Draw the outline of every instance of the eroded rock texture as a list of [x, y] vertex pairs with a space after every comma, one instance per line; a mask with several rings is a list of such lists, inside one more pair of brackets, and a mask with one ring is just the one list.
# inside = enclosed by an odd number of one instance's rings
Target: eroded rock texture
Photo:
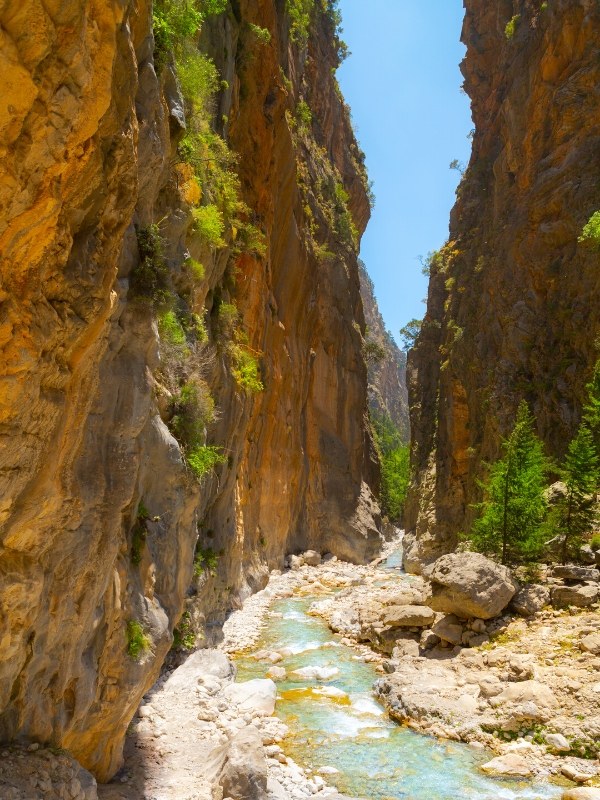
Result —
[[[598, 89], [600, 74], [600, 7], [591, 0], [561, 0], [542, 4], [525, 0], [488, 3], [467, 0], [463, 39], [468, 49], [462, 67], [475, 121], [472, 157], [451, 216], [450, 241], [431, 273], [427, 312], [417, 346], [409, 357], [409, 387], [414, 443], [412, 457], [420, 492], [413, 491], [408, 510], [407, 566], [414, 570], [455, 547], [457, 532], [468, 530], [479, 491], [475, 481], [484, 461], [498, 457], [500, 437], [509, 433], [520, 398], [528, 400], [550, 456], [561, 457], [578, 423], [586, 388], [597, 353], [594, 348], [600, 321], [598, 253], [578, 240], [584, 225], [599, 207], [600, 125]], [[514, 35], [505, 29], [513, 19]]]
[[[331, 25], [318, 14], [307, 48], [291, 43], [281, 3], [243, 1], [204, 27], [201, 46], [212, 54], [224, 80], [214, 116], [238, 155], [243, 196], [266, 239], [266, 255], [237, 255], [231, 246], [214, 251], [190, 231], [191, 214], [174, 171], [177, 140], [186, 121], [171, 64], [156, 72], [148, 0], [49, 0], [26, 2], [0, 2], [0, 146], [2, 177], [0, 184], [0, 481], [0, 740], [22, 736], [64, 747], [102, 781], [120, 764], [123, 735], [141, 696], [154, 681], [169, 646], [191, 580], [196, 542], [218, 555], [217, 567], [195, 582], [194, 622], [217, 621], [231, 602], [264, 582], [268, 566], [281, 565], [286, 550], [310, 547], [361, 561], [378, 548], [377, 509], [368, 486], [378, 473], [365, 420], [367, 374], [362, 352], [364, 324], [354, 246], [338, 237], [317, 201], [323, 182], [343, 184], [355, 224], [362, 231], [369, 213], [361, 165], [348, 117], [330, 72], [335, 63]], [[179, 290], [188, 253], [203, 262], [207, 275], [193, 297], [194, 308], [209, 319], [206, 375], [220, 414], [209, 435], [228, 460], [200, 485], [189, 473], [162, 402], [157, 328], [149, 307], [132, 301], [129, 277], [140, 261], [135, 231], [159, 222], [173, 281]], [[217, 298], [236, 301], [250, 347], [260, 355], [264, 392], [250, 396], [239, 389], [215, 340], [211, 317]], [[138, 622], [150, 646], [137, 659], [128, 654], [127, 622]], [[300, 96], [311, 106], [310, 129], [300, 133], [292, 123]], [[268, 29], [272, 39], [266, 44], [251, 36], [250, 22]], [[146, 532], [138, 539], [141, 508]]]

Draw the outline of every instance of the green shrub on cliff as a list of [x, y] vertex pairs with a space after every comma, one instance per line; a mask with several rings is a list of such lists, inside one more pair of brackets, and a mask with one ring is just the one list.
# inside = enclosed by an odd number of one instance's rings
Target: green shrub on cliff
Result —
[[482, 484], [484, 500], [476, 506], [480, 514], [473, 524], [470, 536], [471, 547], [481, 552], [500, 557], [502, 563], [508, 565], [533, 560], [538, 556], [542, 546], [542, 526], [547, 508], [544, 492], [549, 465], [544, 455], [542, 444], [534, 431], [534, 421], [526, 402], [522, 401], [519, 406], [514, 427], [509, 437], [502, 442], [503, 457], [490, 466], [488, 479]]
[[596, 211], [590, 218], [582, 230], [582, 232], [577, 241], [593, 246], [595, 248], [600, 249], [600, 211]]
[[136, 234], [139, 257], [139, 262], [130, 275], [129, 284], [131, 297], [136, 300], [150, 305], [154, 310], [167, 309], [173, 304], [173, 294], [170, 289], [169, 272], [164, 251], [164, 243], [158, 224], [151, 224], [144, 227], [136, 227]]
[[127, 651], [129, 656], [134, 660], [139, 660], [142, 654], [149, 650], [151, 643], [149, 636], [145, 634], [144, 630], [139, 621], [131, 619], [127, 623], [126, 633], [127, 639]]
[[508, 22], [505, 27], [505, 36], [507, 40], [512, 39], [515, 33], [520, 20], [520, 14], [516, 14]]

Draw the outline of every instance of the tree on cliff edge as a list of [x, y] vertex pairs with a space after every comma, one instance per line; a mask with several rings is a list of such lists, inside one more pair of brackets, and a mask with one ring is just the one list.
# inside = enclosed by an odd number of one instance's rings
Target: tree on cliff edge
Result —
[[509, 437], [502, 442], [503, 457], [491, 465], [487, 481], [481, 484], [484, 492], [484, 500], [475, 507], [479, 510], [479, 516], [473, 525], [471, 533], [471, 546], [476, 550], [499, 557], [504, 565], [535, 559], [541, 549], [541, 527], [547, 507], [544, 495], [548, 463], [544, 455], [542, 443], [534, 432], [533, 419], [526, 402], [522, 401], [518, 408], [515, 425]]

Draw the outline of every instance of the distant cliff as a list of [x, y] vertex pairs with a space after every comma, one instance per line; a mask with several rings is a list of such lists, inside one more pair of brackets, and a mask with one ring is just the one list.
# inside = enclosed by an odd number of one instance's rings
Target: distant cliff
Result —
[[2, 63], [0, 221], [0, 424], [1, 439], [0, 566], [0, 740], [23, 735], [67, 749], [102, 780], [120, 765], [123, 736], [141, 697], [156, 678], [187, 601], [179, 639], [201, 637], [242, 597], [265, 584], [269, 568], [282, 566], [285, 552], [310, 547], [356, 561], [370, 559], [379, 550], [379, 511], [369, 488], [379, 479], [367, 418], [367, 373], [364, 357], [364, 324], [356, 252], [370, 213], [363, 162], [334, 74], [339, 61], [334, 4], [305, 2], [308, 16], [295, 13], [297, 4], [263, 0], [199, 1], [204, 23], [191, 4], [79, 0], [39, 5], [9, 1], [1, 8]]
[[516, 0], [489, 3], [467, 0], [462, 38], [468, 49], [462, 68], [475, 122], [472, 158], [459, 188], [451, 219], [449, 243], [432, 262], [427, 311], [416, 347], [410, 352], [408, 368], [413, 441], [412, 465], [415, 478], [407, 513], [406, 565], [414, 569], [455, 547], [458, 532], [468, 530], [473, 516], [472, 503], [480, 497], [476, 480], [486, 462], [498, 456], [500, 438], [510, 430], [519, 400], [528, 400], [549, 455], [560, 458], [579, 420], [585, 391], [597, 353], [594, 346], [600, 331], [600, 287], [597, 249], [577, 240], [585, 224], [600, 207], [599, 166], [600, 5], [594, 0], [552, 0], [546, 3]]
[[373, 284], [363, 263], [359, 262], [360, 271], [361, 293], [367, 329], [365, 340], [365, 351], [368, 370], [369, 394], [369, 408], [376, 414], [388, 416], [397, 428], [403, 441], [408, 442], [410, 435], [408, 404], [408, 396], [406, 384], [406, 355], [397, 345], [386, 327], [375, 298]]

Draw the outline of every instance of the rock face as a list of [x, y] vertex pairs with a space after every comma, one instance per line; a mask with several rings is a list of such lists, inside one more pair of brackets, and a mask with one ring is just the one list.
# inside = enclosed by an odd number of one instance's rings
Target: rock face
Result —
[[428, 569], [427, 574], [432, 584], [432, 596], [428, 603], [434, 610], [456, 615], [465, 619], [472, 617], [483, 619], [489, 619], [499, 614], [506, 607], [517, 590], [517, 585], [507, 568], [492, 561], [479, 553], [464, 552], [445, 555], [440, 558]]
[[404, 442], [408, 442], [410, 437], [410, 429], [408, 405], [408, 392], [406, 384], [406, 354], [400, 349], [387, 329], [378, 307], [374, 292], [374, 286], [363, 264], [359, 261], [361, 294], [367, 329], [367, 334], [365, 338], [365, 348], [368, 371], [369, 395], [369, 407], [372, 413], [382, 416], [387, 415], [399, 431]]
[[[450, 226], [450, 241], [432, 267], [427, 311], [416, 347], [409, 355], [408, 370], [415, 484], [407, 509], [408, 550], [412, 570], [455, 548], [458, 531], [468, 531], [480, 492], [476, 480], [483, 464], [498, 457], [500, 438], [511, 430], [519, 401], [526, 398], [537, 421], [538, 430], [551, 456], [561, 458], [578, 422], [595, 358], [594, 340], [600, 325], [600, 286], [597, 279], [598, 252], [578, 239], [585, 224], [600, 205], [596, 178], [600, 158], [597, 145], [600, 128], [596, 90], [600, 77], [600, 6], [589, 0], [562, 0], [546, 4], [529, 1], [490, 3], [467, 0], [462, 38], [468, 49], [462, 67], [475, 125], [472, 158], [459, 188]], [[514, 17], [514, 35], [506, 35], [506, 24]]]
[[[223, 618], [230, 603], [265, 583], [268, 567], [282, 566], [284, 553], [309, 548], [359, 561], [373, 557], [379, 545], [378, 510], [368, 485], [377, 483], [377, 467], [367, 426], [367, 374], [363, 354], [364, 323], [354, 240], [370, 216], [361, 157], [331, 72], [337, 62], [332, 21], [317, 9], [306, 46], [292, 41], [282, 3], [243, 0], [203, 27], [200, 46], [213, 57], [220, 76], [213, 123], [239, 157], [240, 197], [261, 241], [253, 247], [239, 243], [240, 231], [228, 224], [221, 243], [211, 245], [192, 215], [194, 184], [178, 161], [177, 146], [187, 122], [172, 63], [155, 64], [150, 2], [81, 0], [33, 5], [7, 0], [0, 9], [3, 92], [0, 107], [0, 281], [0, 525], [0, 740], [23, 736], [66, 748], [102, 781], [120, 765], [123, 736], [140, 698], [158, 675], [192, 578], [195, 546], [199, 548], [190, 614], [195, 629]], [[146, 303], [134, 296], [135, 275], [158, 260], [195, 330], [206, 329], [196, 366], [219, 411], [207, 434], [224, 461], [198, 482], [186, 464], [172, 409], [175, 396], [164, 376], [169, 369], [169, 339]], [[250, 393], [235, 379], [232, 351], [257, 362], [264, 391]], [[223, 341], [224, 307], [237, 324], [235, 336]], [[297, 123], [300, 102], [310, 107], [310, 122]], [[258, 40], [250, 23], [268, 29], [270, 41]], [[180, 365], [179, 385], [193, 373], [191, 365]], [[192, 286], [189, 265], [196, 262], [198, 278]]]

